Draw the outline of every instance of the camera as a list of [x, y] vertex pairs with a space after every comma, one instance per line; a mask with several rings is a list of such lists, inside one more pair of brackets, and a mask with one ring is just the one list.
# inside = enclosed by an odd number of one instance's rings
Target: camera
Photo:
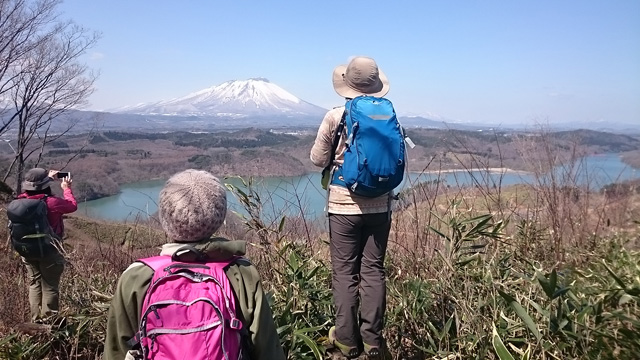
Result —
[[60, 179], [68, 177], [70, 178], [71, 174], [70, 172], [58, 172], [56, 175], [57, 178]]

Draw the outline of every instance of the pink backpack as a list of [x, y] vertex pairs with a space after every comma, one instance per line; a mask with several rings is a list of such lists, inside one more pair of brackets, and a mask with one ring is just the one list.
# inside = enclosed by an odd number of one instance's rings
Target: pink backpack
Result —
[[142, 346], [143, 359], [164, 360], [186, 359], [193, 360], [231, 360], [242, 359], [241, 321], [236, 317], [235, 300], [231, 286], [223, 269], [237, 258], [224, 262], [197, 263], [173, 261], [170, 256], [157, 256], [139, 260], [154, 270], [154, 275], [143, 302], [139, 331], [136, 337]]

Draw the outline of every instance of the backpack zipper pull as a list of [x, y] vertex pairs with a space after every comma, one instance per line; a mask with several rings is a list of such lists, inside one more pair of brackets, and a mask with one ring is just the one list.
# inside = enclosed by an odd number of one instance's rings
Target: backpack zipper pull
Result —
[[404, 140], [408, 146], [412, 149], [416, 146], [407, 134], [404, 128], [400, 126], [400, 130]]
[[150, 307], [151, 310], [155, 315], [159, 323], [160, 328], [161, 327], [164, 326], [163, 321], [161, 319], [157, 310], [157, 306], [154, 305]]
[[407, 144], [411, 149], [415, 148], [416, 145], [413, 142], [408, 136], [407, 137], [406, 135], [404, 139]]

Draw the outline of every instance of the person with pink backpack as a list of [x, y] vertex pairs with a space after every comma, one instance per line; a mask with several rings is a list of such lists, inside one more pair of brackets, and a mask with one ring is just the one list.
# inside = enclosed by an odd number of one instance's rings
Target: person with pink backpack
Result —
[[187, 170], [171, 176], [161, 191], [159, 201], [159, 216], [161, 224], [171, 242], [164, 244], [159, 256], [141, 259], [129, 266], [121, 276], [109, 310], [104, 360], [165, 359], [211, 360], [216, 359], [234, 360], [239, 359], [285, 359], [271, 311], [261, 284], [260, 277], [255, 267], [245, 258], [246, 242], [211, 236], [223, 225], [227, 210], [226, 189], [215, 176], [205, 171]]

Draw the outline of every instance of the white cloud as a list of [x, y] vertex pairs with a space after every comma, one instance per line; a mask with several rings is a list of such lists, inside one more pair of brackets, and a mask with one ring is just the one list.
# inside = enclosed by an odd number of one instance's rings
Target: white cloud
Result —
[[89, 56], [91, 60], [100, 60], [104, 58], [106, 56], [103, 53], [99, 52], [94, 52], [89, 55]]
[[548, 97], [560, 99], [567, 99], [572, 98], [575, 96], [573, 93], [566, 91], [563, 89], [557, 86], [544, 86], [543, 89]]

